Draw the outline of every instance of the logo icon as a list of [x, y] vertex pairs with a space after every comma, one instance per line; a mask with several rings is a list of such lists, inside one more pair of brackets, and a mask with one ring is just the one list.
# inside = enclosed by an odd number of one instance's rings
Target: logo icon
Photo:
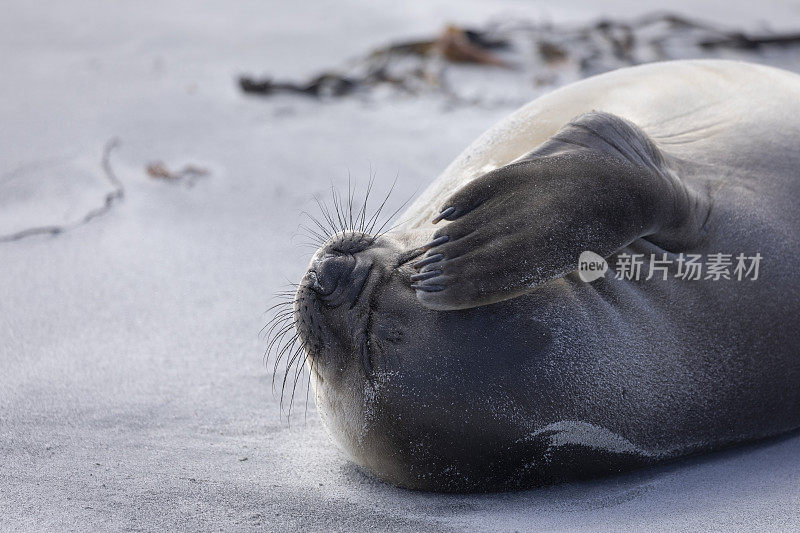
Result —
[[592, 282], [604, 276], [609, 267], [605, 259], [601, 256], [591, 251], [585, 251], [580, 254], [578, 264], [578, 271], [580, 279], [585, 282]]

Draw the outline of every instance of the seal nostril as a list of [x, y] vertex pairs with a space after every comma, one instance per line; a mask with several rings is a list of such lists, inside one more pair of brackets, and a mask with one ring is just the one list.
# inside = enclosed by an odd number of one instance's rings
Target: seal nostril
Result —
[[371, 260], [360, 255], [334, 253], [325, 254], [312, 261], [312, 265], [307, 273], [308, 285], [313, 292], [317, 294], [322, 302], [328, 307], [337, 307], [344, 304], [354, 305], [368, 276], [373, 264]]
[[350, 255], [326, 254], [315, 261], [309, 273], [312, 280], [312, 289], [320, 295], [325, 296], [332, 294], [341, 283], [345, 283], [348, 276], [353, 269], [355, 262], [354, 257]]

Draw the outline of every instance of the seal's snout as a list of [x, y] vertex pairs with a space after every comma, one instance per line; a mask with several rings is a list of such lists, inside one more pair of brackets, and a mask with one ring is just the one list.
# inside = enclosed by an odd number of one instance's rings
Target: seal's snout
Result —
[[319, 295], [324, 297], [332, 294], [340, 282], [346, 282], [346, 278], [350, 275], [354, 267], [355, 260], [354, 256], [332, 253], [330, 253], [316, 259], [312, 263], [309, 273], [313, 281], [311, 288]]
[[392, 263], [397, 250], [387, 238], [376, 238], [368, 234], [355, 232], [339, 234], [333, 237], [316, 252], [297, 289], [294, 300], [293, 316], [297, 335], [310, 359], [323, 366], [325, 361], [339, 360], [347, 354], [357, 353], [369, 320], [373, 290], [384, 277], [387, 265]]
[[323, 254], [314, 260], [308, 273], [311, 283], [311, 288], [327, 307], [338, 307], [345, 304], [351, 307], [356, 301], [367, 279], [373, 265], [371, 261], [360, 255], [346, 254], [334, 252]]

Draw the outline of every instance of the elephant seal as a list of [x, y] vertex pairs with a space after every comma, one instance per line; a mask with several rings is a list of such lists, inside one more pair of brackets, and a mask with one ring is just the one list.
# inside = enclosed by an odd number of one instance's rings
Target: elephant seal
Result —
[[[533, 101], [492, 128], [462, 153], [404, 214], [405, 225], [384, 234], [369, 233], [362, 220], [344, 224], [316, 253], [293, 298], [293, 320], [310, 368], [317, 408], [334, 442], [351, 460], [385, 481], [411, 489], [452, 492], [511, 490], [617, 472], [779, 434], [800, 426], [800, 284], [794, 264], [800, 253], [800, 149], [800, 76], [777, 69], [737, 62], [700, 60], [658, 63], [619, 70], [581, 81]], [[732, 274], [681, 277], [681, 259], [690, 256], [761, 257], [759, 274], [742, 279]], [[609, 273], [590, 283], [580, 280], [578, 259], [586, 250], [608, 262]], [[662, 267], [652, 278], [610, 275], [639, 254], [643, 270]]]

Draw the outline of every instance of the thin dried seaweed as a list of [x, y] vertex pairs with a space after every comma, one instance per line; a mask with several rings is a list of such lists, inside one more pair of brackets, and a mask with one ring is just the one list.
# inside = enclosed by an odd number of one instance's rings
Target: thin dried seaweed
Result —
[[104, 195], [102, 204], [88, 211], [76, 221], [61, 225], [48, 225], [31, 227], [10, 234], [0, 235], [0, 243], [16, 241], [35, 235], [59, 235], [84, 225], [96, 218], [106, 214], [117, 204], [125, 198], [125, 188], [112, 168], [110, 157], [113, 150], [121, 143], [115, 138], [110, 140], [105, 144], [101, 160], [101, 167], [105, 177], [112, 189]]
[[630, 20], [603, 19], [583, 24], [555, 24], [521, 20], [492, 22], [481, 28], [470, 28], [448, 25], [439, 34], [428, 39], [393, 43], [375, 50], [355, 59], [339, 69], [329, 69], [304, 81], [276, 81], [272, 77], [258, 78], [243, 75], [238, 81], [244, 93], [266, 96], [293, 94], [319, 98], [354, 96], [373, 98], [384, 93], [412, 95], [434, 94], [443, 96], [451, 103], [481, 104], [508, 103], [514, 105], [529, 100], [536, 92], [616, 68], [662, 60], [711, 57], [752, 60], [768, 63], [795, 62], [800, 41], [800, 33], [747, 32], [730, 29], [708, 22], [668, 13], [654, 13]]
[[190, 164], [183, 167], [179, 170], [171, 170], [161, 161], [150, 162], [146, 167], [146, 171], [149, 177], [159, 180], [176, 182], [183, 181], [189, 186], [193, 185], [198, 178], [208, 175], [209, 171], [205, 168]]

